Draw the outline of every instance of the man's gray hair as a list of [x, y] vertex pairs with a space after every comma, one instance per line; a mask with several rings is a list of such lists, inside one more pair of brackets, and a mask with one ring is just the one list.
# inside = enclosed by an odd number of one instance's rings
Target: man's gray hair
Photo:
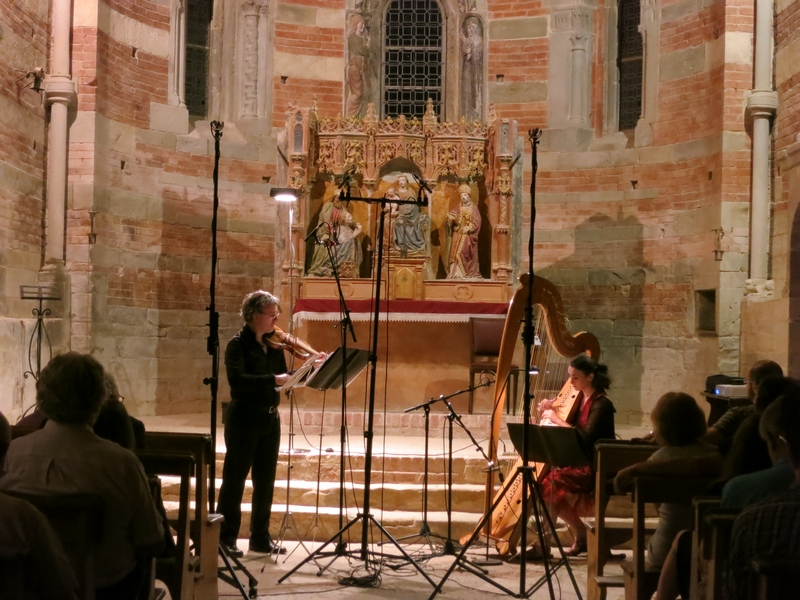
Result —
[[279, 299], [274, 295], [266, 291], [258, 290], [247, 295], [244, 300], [242, 305], [240, 314], [246, 323], [251, 322], [255, 316], [266, 308], [271, 306], [275, 306], [279, 308]]
[[92, 356], [75, 352], [55, 356], [42, 370], [36, 385], [38, 406], [47, 417], [59, 423], [92, 425], [96, 418], [107, 393], [104, 378], [104, 370], [101, 364]]

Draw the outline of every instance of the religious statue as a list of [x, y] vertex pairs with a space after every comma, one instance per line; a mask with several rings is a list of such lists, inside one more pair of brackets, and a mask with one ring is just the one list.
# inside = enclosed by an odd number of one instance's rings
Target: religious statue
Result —
[[448, 212], [447, 228], [450, 239], [448, 258], [448, 268], [447, 279], [459, 279], [480, 278], [478, 251], [478, 236], [481, 226], [481, 218], [478, 207], [472, 203], [470, 186], [464, 183], [458, 189], [460, 196], [460, 205]]
[[349, 19], [347, 34], [347, 51], [346, 84], [347, 91], [346, 112], [346, 117], [363, 117], [366, 112], [370, 96], [372, 62], [369, 36], [363, 16], [359, 14], [353, 14]]
[[327, 248], [330, 247], [340, 277], [347, 278], [358, 277], [362, 258], [362, 251], [358, 237], [362, 230], [361, 224], [355, 222], [352, 215], [340, 200], [338, 191], [332, 200], [324, 204], [321, 210], [316, 236], [317, 242], [307, 275], [315, 277], [329, 277], [333, 275], [333, 270]]
[[[423, 213], [419, 204], [391, 204], [391, 210], [392, 224], [392, 250], [403, 258], [410, 256], [429, 256], [428, 239], [429, 225], [430, 221], [429, 216]], [[408, 177], [402, 174], [397, 177], [395, 184], [386, 191], [386, 197], [390, 199], [412, 200], [416, 199], [413, 193], [408, 187]]]
[[469, 120], [482, 120], [483, 80], [483, 33], [481, 20], [474, 16], [468, 16], [462, 25], [461, 42], [461, 53], [462, 57], [461, 70], [461, 114]]

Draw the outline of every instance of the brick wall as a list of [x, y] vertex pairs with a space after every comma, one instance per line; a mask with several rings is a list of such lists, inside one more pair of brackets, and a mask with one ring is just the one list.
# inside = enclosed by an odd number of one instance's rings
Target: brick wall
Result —
[[[20, 299], [20, 285], [36, 285], [42, 261], [42, 230], [46, 135], [42, 94], [31, 90], [33, 79], [25, 77], [25, 73], [47, 65], [47, 54], [49, 2], [29, 0], [21, 3], [8, 0], [0, 0], [0, 112], [3, 116], [3, 125], [0, 129], [0, 379], [0, 409], [13, 423], [33, 401], [33, 379], [22, 375], [29, 367], [27, 351], [35, 320], [31, 316], [31, 310], [38, 307], [38, 302]], [[45, 342], [44, 358], [48, 355]]]

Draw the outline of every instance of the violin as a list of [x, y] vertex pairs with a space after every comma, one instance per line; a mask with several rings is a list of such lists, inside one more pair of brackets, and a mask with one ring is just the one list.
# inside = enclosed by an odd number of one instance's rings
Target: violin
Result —
[[286, 350], [296, 357], [303, 359], [308, 359], [313, 355], [317, 355], [321, 353], [312, 348], [309, 344], [293, 335], [287, 333], [276, 326], [271, 336], [264, 336], [264, 340], [267, 345], [274, 349]]

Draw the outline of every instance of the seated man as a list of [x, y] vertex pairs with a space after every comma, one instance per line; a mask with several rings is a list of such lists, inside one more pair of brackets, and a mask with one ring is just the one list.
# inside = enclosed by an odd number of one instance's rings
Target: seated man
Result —
[[94, 557], [96, 598], [122, 600], [137, 598], [145, 580], [144, 558], [159, 555], [164, 543], [162, 527], [141, 465], [134, 454], [107, 440], [101, 439], [91, 429], [106, 393], [103, 367], [91, 356], [71, 352], [53, 358], [42, 371], [36, 386], [38, 407], [49, 418], [44, 428], [12, 441], [8, 452], [7, 472], [0, 480], [0, 488], [32, 494], [69, 493], [92, 493], [100, 495], [105, 505], [102, 540]]
[[792, 487], [744, 510], [737, 518], [732, 531], [728, 579], [728, 597], [734, 599], [751, 597], [748, 582], [748, 566], [753, 559], [764, 555], [800, 556], [800, 395], [796, 391], [783, 396], [776, 401], [779, 413], [780, 435], [788, 447], [795, 478], [795, 482]]
[[736, 432], [740, 425], [751, 415], [755, 412], [755, 402], [758, 394], [759, 384], [768, 377], [783, 377], [782, 367], [772, 360], [760, 360], [753, 364], [748, 373], [747, 384], [747, 394], [751, 403], [745, 406], [731, 407], [709, 428], [704, 440], [717, 446], [723, 454], [727, 453]]
[[[0, 548], [13, 554], [26, 553], [22, 576], [25, 598], [45, 600], [73, 600], [77, 598], [75, 591], [77, 586], [76, 577], [68, 561], [62, 546], [46, 518], [31, 503], [0, 493]], [[5, 458], [11, 439], [9, 423], [0, 412], [0, 476], [2, 472]], [[0, 575], [0, 597], [7, 599], [12, 592], [4, 587], [6, 583]]]

